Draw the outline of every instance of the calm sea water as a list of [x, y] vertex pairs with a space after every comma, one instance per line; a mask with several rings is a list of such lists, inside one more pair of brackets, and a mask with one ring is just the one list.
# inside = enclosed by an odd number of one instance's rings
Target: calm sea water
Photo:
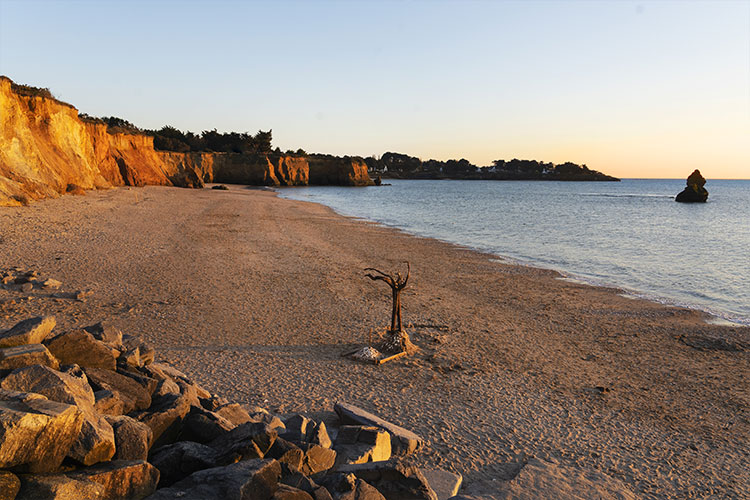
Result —
[[389, 180], [391, 186], [360, 188], [326, 187], [289, 188], [280, 190], [283, 197], [322, 203], [345, 215], [368, 219], [418, 235], [435, 238], [488, 252], [523, 263], [557, 270], [569, 277], [600, 285], [615, 286], [642, 297], [666, 303], [705, 310], [725, 320], [750, 325], [750, 181], [709, 180], [706, 186], [710, 194], [707, 204], [681, 204], [673, 201], [674, 196], [684, 188], [685, 180], [631, 180], [618, 183], [493, 181], [410, 181]]

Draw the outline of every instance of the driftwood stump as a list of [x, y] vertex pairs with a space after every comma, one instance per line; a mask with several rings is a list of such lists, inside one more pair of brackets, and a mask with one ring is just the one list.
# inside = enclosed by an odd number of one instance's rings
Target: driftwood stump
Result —
[[408, 282], [410, 274], [410, 264], [406, 261], [407, 269], [405, 277], [399, 272], [389, 274], [374, 268], [366, 268], [365, 271], [371, 271], [364, 276], [374, 281], [379, 280], [384, 282], [389, 285], [392, 291], [392, 306], [391, 325], [385, 345], [386, 350], [400, 352], [402, 351], [409, 352], [417, 349], [410, 341], [407, 333], [402, 329], [401, 312], [401, 306], [400, 293], [406, 286]]

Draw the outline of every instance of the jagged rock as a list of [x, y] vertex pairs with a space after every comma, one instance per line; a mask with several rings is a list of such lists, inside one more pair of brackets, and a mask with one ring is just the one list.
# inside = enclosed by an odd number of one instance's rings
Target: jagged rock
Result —
[[53, 474], [51, 475], [21, 475], [22, 486], [16, 500], [99, 500], [104, 499], [105, 488], [100, 484], [89, 481], [73, 479], [63, 474]]
[[419, 469], [429, 485], [435, 492], [439, 500], [446, 500], [457, 495], [463, 480], [462, 475], [445, 470], [437, 469]]
[[277, 437], [277, 432], [271, 429], [266, 424], [253, 422], [249, 422], [236, 427], [232, 430], [209, 443], [209, 446], [221, 452], [226, 457], [232, 455], [236, 456], [238, 460], [245, 460], [255, 458], [262, 458], [267, 454]]
[[137, 368], [125, 365], [118, 365], [116, 372], [132, 379], [142, 386], [147, 391], [150, 397], [152, 396], [156, 389], [159, 383], [159, 381], [143, 373]]
[[106, 343], [119, 350], [123, 345], [123, 335], [121, 331], [113, 326], [111, 323], [104, 321], [91, 326], [84, 328], [87, 332], [91, 334], [98, 340]]
[[56, 324], [55, 318], [51, 316], [39, 317], [25, 320], [18, 323], [10, 329], [0, 333], [0, 348], [13, 347], [28, 344], [38, 344], [45, 340]]
[[439, 500], [420, 470], [412, 466], [407, 466], [397, 462], [374, 462], [365, 464], [347, 465], [337, 467], [337, 472], [351, 474], [373, 486], [388, 500]]
[[95, 398], [94, 409], [97, 413], [104, 415], [117, 416], [125, 414], [125, 404], [119, 396], [119, 393], [103, 389], [95, 392], [94, 393]]
[[152, 396], [152, 397], [156, 398], [169, 395], [180, 395], [180, 387], [171, 379], [168, 378], [160, 381], [159, 382]]
[[271, 499], [276, 500], [313, 500], [313, 497], [308, 493], [300, 489], [295, 488], [285, 484], [279, 484], [278, 488]]
[[295, 444], [280, 437], [277, 438], [265, 456], [267, 458], [273, 458], [277, 460], [282, 464], [286, 464], [294, 469], [301, 469], [305, 453]]
[[108, 390], [116, 394], [124, 403], [124, 412], [129, 413], [134, 410], [144, 410], [151, 406], [151, 397], [148, 391], [140, 384], [132, 378], [111, 370], [104, 369], [93, 367], [89, 367], [84, 370], [91, 384], [95, 386], [99, 389]]
[[391, 454], [391, 438], [389, 433], [378, 427], [345, 425], [340, 427], [334, 448], [337, 453], [336, 461], [337, 465], [346, 464], [357, 464], [390, 460]]
[[554, 464], [536, 459], [531, 459], [523, 466], [518, 474], [511, 480], [498, 485], [497, 497], [501, 500], [529, 500], [541, 498], [578, 498], [585, 499], [594, 498], [602, 500], [633, 500], [637, 498], [625, 484], [611, 477], [591, 469], [578, 469]]
[[8, 468], [20, 466], [32, 473], [39, 473], [56, 471], [69, 451], [80, 432], [83, 421], [83, 413], [75, 406], [48, 400], [44, 396], [4, 390], [0, 390], [0, 464], [0, 468]]
[[86, 379], [67, 374], [42, 365], [33, 365], [27, 367], [16, 369], [4, 378], [0, 383], [0, 387], [7, 390], [40, 394], [52, 401], [75, 405], [85, 412], [93, 414], [94, 394]]
[[262, 408], [258, 407], [252, 407], [248, 412], [253, 421], [258, 421], [266, 423], [270, 428], [277, 429], [277, 432], [283, 433], [286, 429], [284, 422], [278, 417], [269, 413], [268, 411]]
[[222, 465], [220, 461], [219, 452], [205, 445], [189, 441], [183, 441], [158, 448], [152, 454], [150, 461], [160, 472], [159, 487], [167, 487], [185, 478], [196, 471], [212, 468]]
[[181, 395], [172, 396], [171, 395], [157, 399], [151, 407], [146, 410], [131, 413], [130, 416], [144, 423], [152, 430], [153, 438], [152, 447], [158, 447], [174, 442], [180, 433], [183, 420], [190, 410], [190, 402], [185, 396]]
[[332, 442], [328, 434], [327, 429], [325, 423], [322, 421], [312, 426], [308, 426], [307, 441], [314, 444], [317, 444], [326, 448], [330, 448], [332, 446]]
[[139, 367], [143, 365], [142, 361], [141, 363], [140, 351], [139, 347], [135, 347], [134, 349], [129, 349], [121, 354], [117, 361], [117, 362], [134, 367]]
[[198, 471], [168, 488], [160, 489], [147, 500], [169, 500], [173, 499], [192, 500], [220, 499], [225, 500], [269, 500], [277, 489], [281, 470], [280, 465], [274, 460], [252, 459], [225, 466]]
[[324, 487], [318, 487], [317, 489], [313, 491], [312, 495], [314, 499], [315, 500], [333, 500], [333, 498], [328, 490]]
[[20, 479], [14, 474], [8, 471], [0, 470], [0, 500], [14, 500], [20, 488], [21, 484]]
[[393, 455], [408, 455], [413, 453], [420, 449], [424, 443], [422, 439], [414, 433], [408, 430], [384, 420], [372, 414], [353, 405], [344, 403], [338, 403], [333, 407], [343, 424], [353, 424], [379, 427], [384, 429], [390, 433], [391, 437], [391, 446]]
[[75, 364], [87, 368], [98, 368], [114, 371], [116, 367], [116, 359], [119, 355], [118, 351], [97, 340], [89, 333], [83, 330], [66, 332], [44, 342], [52, 354], [63, 364]]
[[236, 426], [216, 413], [208, 411], [201, 407], [191, 406], [190, 410], [183, 422], [181, 434], [179, 439], [185, 441], [192, 441], [205, 444], [232, 430]]
[[164, 363], [152, 363], [148, 368], [158, 370], [168, 377], [176, 381], [179, 379], [184, 381], [189, 382], [189, 379], [186, 374], [175, 368], [171, 366]]
[[[386, 500], [386, 498], [373, 486], [351, 474], [336, 473], [325, 476], [321, 481], [322, 484], [334, 500]], [[318, 492], [316, 490], [316, 500]]]
[[116, 448], [115, 456], [111, 457], [115, 460], [146, 460], [148, 456], [149, 446], [153, 439], [153, 434], [150, 428], [145, 424], [125, 415], [119, 416], [107, 416], [106, 419], [113, 428]]
[[241, 425], [241, 424], [254, 421], [246, 410], [241, 405], [234, 403], [221, 405], [213, 411], [217, 414], [236, 425]]
[[685, 189], [676, 196], [675, 201], [688, 203], [697, 202], [707, 202], [708, 192], [704, 186], [706, 182], [699, 170], [696, 169], [687, 179], [686, 183], [687, 185]]
[[141, 344], [139, 347], [139, 351], [140, 361], [143, 367], [149, 365], [154, 362], [155, 358], [155, 349], [147, 344]]
[[130, 461], [116, 460], [114, 461], [106, 462], [65, 474], [69, 478], [77, 480], [93, 482], [103, 486], [104, 492], [102, 498], [109, 500], [137, 500], [145, 498], [155, 491], [159, 478], [159, 471], [146, 461]]
[[115, 437], [114, 432], [111, 426], [103, 416], [90, 413], [84, 412], [84, 420], [78, 437], [67, 455], [82, 464], [87, 466], [106, 461], [111, 459], [115, 452]]
[[59, 363], [43, 344], [27, 344], [18, 346], [0, 349], [0, 370], [11, 370], [36, 364], [44, 365], [56, 370], [59, 368]]
[[331, 469], [334, 465], [336, 460], [336, 453], [334, 450], [317, 445], [311, 444], [304, 449], [305, 453], [300, 470], [304, 475], [311, 475]]
[[301, 473], [297, 468], [281, 462], [282, 474], [280, 481], [281, 483], [306, 492], [312, 495], [319, 486], [310, 478]]
[[314, 424], [312, 421], [303, 415], [298, 414], [290, 417], [284, 420], [285, 427], [285, 431], [279, 435], [286, 440], [299, 442], [306, 440], [308, 424]]
[[110, 459], [115, 451], [114, 435], [111, 426], [100, 416], [94, 412], [94, 394], [85, 376], [82, 371], [78, 377], [71, 374], [76, 372], [76, 367], [70, 367], [70, 373], [59, 372], [43, 365], [33, 365], [28, 367], [17, 369], [7, 376], [0, 384], [4, 389], [41, 394], [52, 401], [75, 405], [84, 413], [84, 419], [79, 434], [68, 455], [86, 466]]

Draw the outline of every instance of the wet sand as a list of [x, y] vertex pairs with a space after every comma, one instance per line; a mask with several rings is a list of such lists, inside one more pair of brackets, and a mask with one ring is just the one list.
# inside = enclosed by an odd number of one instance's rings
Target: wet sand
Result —
[[[352, 402], [420, 434], [430, 443], [417, 462], [463, 473], [468, 494], [499, 492], [529, 457], [612, 477], [643, 498], [750, 498], [749, 328], [710, 325], [702, 313], [619, 296], [619, 291], [564, 281], [556, 272], [501, 263], [496, 257], [337, 215], [324, 206], [278, 198], [270, 191], [233, 186], [227, 191], [153, 187], [104, 191], [36, 203], [26, 208], [0, 208], [0, 270], [18, 266], [63, 281], [62, 292], [92, 291], [86, 303], [38, 289], [28, 294], [0, 288], [0, 329], [36, 313], [56, 314], [59, 331], [109, 318], [127, 333], [139, 334], [154, 345], [160, 357], [177, 365], [205, 387], [232, 400], [265, 407], [282, 413], [329, 410], [336, 401]], [[365, 266], [394, 271], [407, 259], [413, 275], [402, 297], [404, 322], [421, 353], [377, 367], [342, 358], [341, 353], [366, 344], [371, 330], [383, 329], [390, 320], [390, 289], [363, 276]], [[715, 337], [745, 349], [729, 352]]]

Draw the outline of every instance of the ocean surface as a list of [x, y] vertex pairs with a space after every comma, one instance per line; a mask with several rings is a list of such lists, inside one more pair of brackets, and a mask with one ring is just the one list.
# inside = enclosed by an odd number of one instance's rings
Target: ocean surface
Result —
[[560, 271], [564, 276], [597, 285], [617, 287], [630, 294], [664, 303], [705, 310], [722, 320], [750, 326], [750, 180], [708, 180], [709, 200], [704, 204], [680, 204], [673, 197], [685, 187], [685, 180], [644, 180], [628, 179], [618, 183], [596, 182], [471, 181], [386, 180], [391, 186], [359, 188], [325, 186], [279, 189], [282, 197], [321, 203], [344, 215], [367, 219], [417, 235], [434, 238], [491, 253], [515, 262]]

